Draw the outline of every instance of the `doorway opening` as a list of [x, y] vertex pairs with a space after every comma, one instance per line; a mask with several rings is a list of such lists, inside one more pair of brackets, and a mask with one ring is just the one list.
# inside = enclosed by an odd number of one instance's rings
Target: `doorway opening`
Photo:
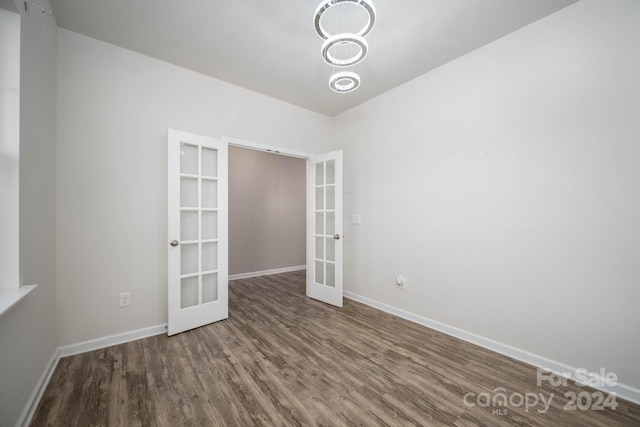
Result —
[[307, 161], [303, 158], [284, 155], [270, 150], [262, 150], [229, 144], [229, 280], [233, 280], [301, 270], [306, 270], [306, 197]]
[[341, 150], [317, 155], [259, 144], [226, 137], [221, 140], [231, 148], [236, 147], [296, 158], [304, 159], [306, 170], [306, 296], [342, 308], [343, 300], [343, 217], [343, 204], [342, 200], [343, 188], [343, 155]]

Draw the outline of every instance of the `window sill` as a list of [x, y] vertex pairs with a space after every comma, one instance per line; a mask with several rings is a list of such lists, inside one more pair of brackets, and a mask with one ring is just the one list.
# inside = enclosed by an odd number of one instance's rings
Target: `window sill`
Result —
[[36, 285], [26, 285], [15, 289], [4, 290], [0, 290], [0, 318], [4, 316], [30, 293], [34, 289], [38, 286]]

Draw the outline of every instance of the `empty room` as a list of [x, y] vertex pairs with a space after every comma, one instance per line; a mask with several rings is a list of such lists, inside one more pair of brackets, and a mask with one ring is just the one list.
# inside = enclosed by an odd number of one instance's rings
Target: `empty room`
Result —
[[0, 426], [380, 426], [640, 426], [640, 0], [237, 0], [233, 1], [105, 0], [0, 0]]

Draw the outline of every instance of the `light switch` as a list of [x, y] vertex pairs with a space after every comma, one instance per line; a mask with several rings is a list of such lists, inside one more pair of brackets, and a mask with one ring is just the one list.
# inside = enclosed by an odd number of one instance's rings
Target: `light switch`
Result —
[[362, 221], [361, 214], [353, 214], [351, 217], [351, 223], [354, 224], [361, 224], [361, 219]]

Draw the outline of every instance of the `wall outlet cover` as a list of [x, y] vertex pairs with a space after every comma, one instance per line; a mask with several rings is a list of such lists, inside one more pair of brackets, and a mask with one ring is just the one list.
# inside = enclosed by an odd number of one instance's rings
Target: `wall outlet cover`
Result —
[[131, 305], [131, 294], [130, 292], [126, 292], [124, 293], [120, 293], [119, 298], [119, 306], [122, 307], [126, 307]]

